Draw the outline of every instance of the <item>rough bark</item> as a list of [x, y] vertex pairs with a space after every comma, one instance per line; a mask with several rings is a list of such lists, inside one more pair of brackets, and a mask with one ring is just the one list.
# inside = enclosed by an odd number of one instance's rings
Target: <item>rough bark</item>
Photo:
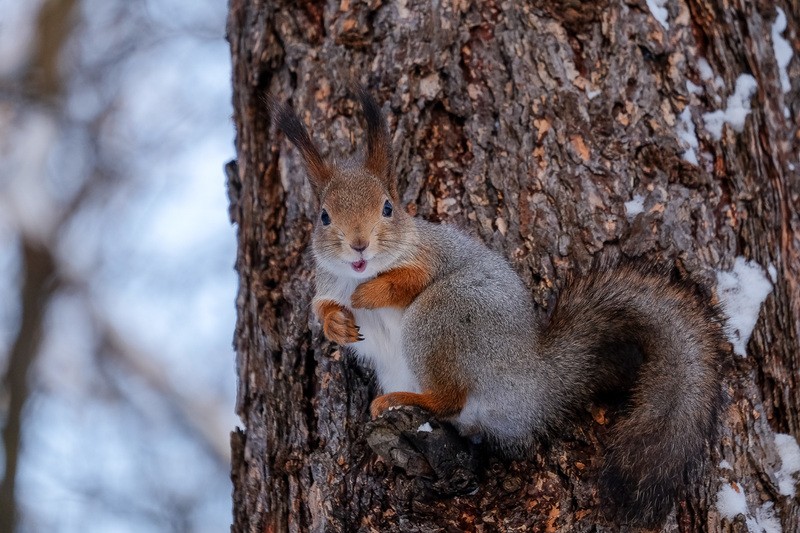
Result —
[[[461, 225], [507, 256], [544, 307], [568, 272], [589, 270], [595, 258], [638, 258], [675, 264], [678, 269], [713, 286], [715, 270], [728, 268], [739, 254], [777, 268], [777, 281], [763, 308], [745, 359], [731, 355], [722, 385], [729, 400], [703, 478], [692, 484], [664, 526], [664, 531], [745, 531], [745, 516], [722, 520], [715, 497], [723, 482], [744, 488], [751, 511], [768, 500], [786, 532], [800, 525], [799, 501], [778, 494], [775, 473], [780, 467], [774, 444], [775, 431], [800, 436], [800, 181], [797, 171], [800, 62], [795, 54], [788, 68], [793, 89], [783, 95], [769, 32], [777, 14], [773, 2], [669, 0], [669, 30], [659, 25], [643, 1], [440, 2], [401, 1], [267, 2], [231, 0], [227, 34], [232, 48], [237, 161], [228, 166], [231, 218], [239, 227], [237, 323], [235, 338], [239, 384], [237, 407], [244, 428], [233, 434], [234, 531], [616, 531], [599, 514], [596, 482], [606, 424], [599, 411], [578, 419], [574, 433], [552, 440], [527, 461], [513, 461], [480, 452], [476, 494], [435, 499], [418, 480], [374, 454], [366, 443], [371, 374], [325, 341], [309, 307], [314, 269], [307, 248], [316, 208], [296, 151], [280, 139], [261, 108], [264, 92], [293, 103], [327, 157], [353, 155], [363, 134], [357, 107], [347, 88], [353, 80], [365, 84], [382, 104], [391, 127], [404, 206], [421, 217]], [[702, 113], [724, 108], [738, 75], [750, 72], [759, 84], [742, 133], [726, 125], [719, 141], [703, 127]], [[699, 135], [698, 166], [686, 162], [675, 124], [688, 105]], [[780, 3], [788, 19], [787, 37], [796, 51], [799, 5]], [[623, 204], [637, 194], [645, 197], [644, 212], [629, 220]], [[704, 57], [723, 83], [704, 82], [698, 62]], [[696, 95], [688, 90], [687, 80], [706, 89]], [[725, 459], [733, 469], [717, 467]]]

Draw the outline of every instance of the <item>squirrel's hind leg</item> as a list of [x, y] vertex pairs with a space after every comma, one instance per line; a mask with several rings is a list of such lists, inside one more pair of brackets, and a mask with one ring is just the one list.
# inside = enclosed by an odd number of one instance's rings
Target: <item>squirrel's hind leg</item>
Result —
[[402, 392], [394, 392], [382, 395], [374, 399], [370, 407], [371, 417], [376, 418], [389, 408], [399, 406], [415, 406], [427, 410], [439, 418], [445, 418], [457, 415], [465, 405], [467, 396], [466, 391], [450, 391], [426, 391], [422, 393]]

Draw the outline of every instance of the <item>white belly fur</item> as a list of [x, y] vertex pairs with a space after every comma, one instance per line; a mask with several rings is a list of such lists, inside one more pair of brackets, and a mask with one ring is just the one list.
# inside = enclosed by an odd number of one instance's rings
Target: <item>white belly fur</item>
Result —
[[367, 310], [360, 309], [354, 310], [354, 315], [364, 340], [349, 345], [375, 369], [377, 380], [384, 393], [401, 391], [414, 392], [421, 392], [419, 385], [411, 370], [403, 353], [401, 333], [403, 310], [383, 307], [383, 309]]
[[317, 294], [315, 299], [331, 299], [352, 310], [364, 340], [347, 345], [362, 359], [375, 370], [377, 380], [383, 393], [398, 392], [421, 392], [419, 384], [412, 372], [403, 353], [402, 328], [403, 310], [392, 308], [385, 308], [370, 310], [349, 308], [352, 293], [358, 285], [365, 280], [346, 279], [338, 278], [336, 287], [328, 287], [327, 294]]

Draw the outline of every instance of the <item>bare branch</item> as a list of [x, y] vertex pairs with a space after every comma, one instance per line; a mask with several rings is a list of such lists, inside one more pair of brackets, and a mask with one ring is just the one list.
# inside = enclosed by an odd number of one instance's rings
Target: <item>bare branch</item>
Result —
[[22, 312], [21, 324], [10, 354], [6, 371], [3, 381], [3, 391], [8, 397], [8, 409], [2, 435], [5, 454], [5, 472], [0, 488], [0, 509], [4, 510], [0, 515], [0, 531], [13, 531], [15, 520], [15, 480], [19, 456], [22, 412], [29, 393], [28, 372], [38, 354], [42, 333], [42, 321], [49, 301], [56, 288], [55, 277], [55, 264], [49, 250], [27, 241], [23, 241], [23, 268], [25, 279], [21, 292]]

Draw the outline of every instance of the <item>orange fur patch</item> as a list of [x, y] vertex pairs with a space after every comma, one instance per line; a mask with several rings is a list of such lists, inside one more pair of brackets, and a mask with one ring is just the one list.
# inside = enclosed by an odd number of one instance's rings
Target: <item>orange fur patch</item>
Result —
[[359, 340], [360, 334], [359, 329], [355, 322], [352, 312], [339, 304], [331, 300], [323, 300], [315, 303], [315, 312], [321, 321], [323, 326], [323, 330], [325, 337], [331, 341], [341, 345], [355, 342]]
[[404, 308], [409, 306], [413, 301], [431, 281], [432, 277], [430, 270], [419, 263], [415, 263], [390, 270], [380, 274], [375, 278], [359, 285], [352, 295], [352, 306], [356, 308], [377, 309], [375, 308], [393, 307]]
[[371, 404], [370, 409], [372, 417], [376, 418], [391, 407], [406, 405], [419, 407], [428, 411], [438, 417], [447, 417], [456, 415], [462, 410], [466, 402], [466, 391], [461, 390], [455, 393], [445, 394], [428, 391], [420, 394], [408, 392], [394, 392], [377, 397]]

